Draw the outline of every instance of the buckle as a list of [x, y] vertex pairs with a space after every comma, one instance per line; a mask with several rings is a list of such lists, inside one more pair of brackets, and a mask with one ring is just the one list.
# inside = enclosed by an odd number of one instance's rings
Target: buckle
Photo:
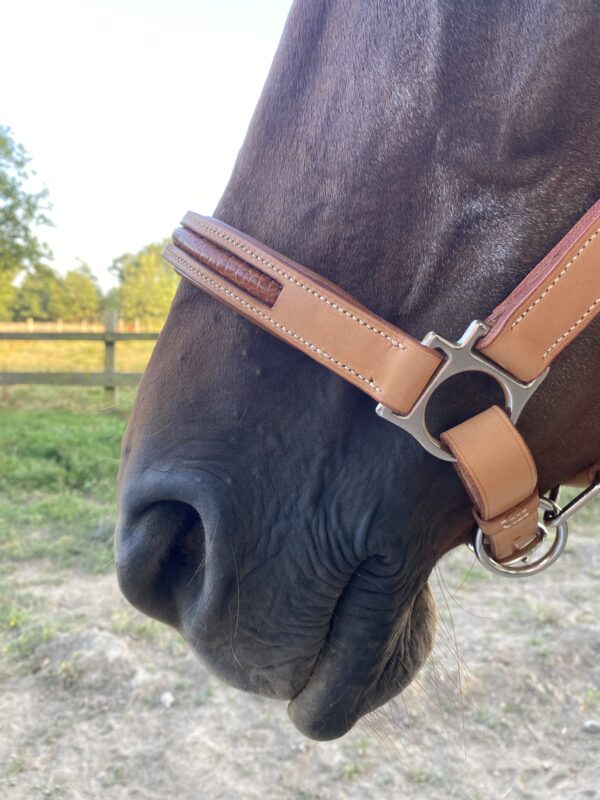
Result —
[[445, 354], [445, 359], [433, 376], [407, 416], [399, 415], [381, 403], [376, 406], [376, 414], [404, 430], [416, 439], [425, 450], [436, 457], [451, 462], [455, 461], [454, 456], [443, 447], [439, 439], [433, 435], [427, 426], [426, 413], [429, 400], [439, 386], [454, 375], [467, 372], [482, 372], [494, 378], [502, 390], [504, 396], [505, 410], [512, 422], [516, 422], [529, 399], [546, 377], [548, 369], [530, 383], [524, 383], [518, 380], [474, 349], [476, 342], [489, 332], [489, 328], [482, 321], [474, 320], [469, 326], [458, 342], [451, 342], [433, 332], [429, 332], [422, 340], [423, 344]]

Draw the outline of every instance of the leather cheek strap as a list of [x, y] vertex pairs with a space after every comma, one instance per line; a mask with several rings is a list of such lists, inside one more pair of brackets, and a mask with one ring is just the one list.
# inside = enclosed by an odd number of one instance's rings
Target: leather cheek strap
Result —
[[476, 345], [486, 356], [523, 381], [530, 381], [542, 373], [562, 351], [600, 312], [600, 201], [598, 201], [492, 313], [485, 321], [492, 330]]
[[491, 554], [497, 561], [507, 560], [528, 547], [536, 537], [538, 520], [537, 471], [528, 447], [504, 411], [497, 406], [492, 407], [443, 433], [440, 438], [456, 459], [455, 468], [474, 505], [473, 513], [478, 524], [487, 537]]

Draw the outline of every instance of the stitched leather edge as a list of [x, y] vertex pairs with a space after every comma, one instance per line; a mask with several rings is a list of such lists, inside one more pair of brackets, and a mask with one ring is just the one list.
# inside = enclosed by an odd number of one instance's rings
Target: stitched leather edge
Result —
[[232, 237], [228, 236], [217, 228], [206, 223], [202, 217], [192, 212], [188, 212], [181, 223], [185, 226], [186, 222], [190, 222], [234, 245], [281, 277], [308, 292], [346, 316], [375, 334], [382, 336], [395, 347], [406, 350], [406, 345], [398, 339], [377, 328], [342, 306], [297, 279], [279, 267], [268, 259], [264, 258], [254, 251]]
[[231, 298], [235, 302], [245, 307], [265, 322], [281, 331], [286, 335], [292, 337], [308, 350], [316, 353], [321, 357], [334, 363], [367, 385], [377, 393], [382, 392], [382, 388], [374, 382], [316, 345], [300, 336], [295, 332], [282, 325], [267, 314], [215, 280], [209, 278], [197, 269], [188, 259], [183, 257], [180, 251], [170, 244], [164, 248], [163, 255], [179, 272], [185, 276], [185, 272], [177, 268], [178, 263], [198, 276], [195, 280], [199, 280]]
[[580, 318], [556, 339], [544, 352], [542, 356], [545, 360], [549, 356], [560, 343], [566, 338], [590, 315], [594, 308], [600, 304], [600, 298], [597, 298], [588, 308]]
[[282, 283], [260, 269], [208, 239], [186, 228], [181, 227], [172, 233], [172, 243], [196, 262], [200, 264], [211, 273], [226, 280], [244, 294], [249, 296], [272, 308], [275, 304], [283, 288]]
[[531, 310], [541, 302], [567, 272], [573, 264], [600, 233], [600, 228], [599, 226], [580, 248], [571, 258], [553, 280], [546, 288], [516, 319], [511, 325], [511, 330], [517, 326], [527, 315]]

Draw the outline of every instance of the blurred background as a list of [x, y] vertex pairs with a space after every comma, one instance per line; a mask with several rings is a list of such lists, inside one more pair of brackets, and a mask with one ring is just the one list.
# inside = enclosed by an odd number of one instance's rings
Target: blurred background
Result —
[[289, 6], [289, 0], [78, 0], [4, 0], [0, 62], [0, 484], [0, 794], [8, 798], [388, 798], [593, 798], [598, 796], [600, 732], [600, 619], [595, 599], [600, 575], [600, 551], [595, 533], [600, 515], [593, 508], [577, 527], [565, 557], [547, 576], [520, 585], [490, 577], [465, 549], [446, 557], [432, 578], [441, 617], [436, 651], [416, 684], [337, 743], [315, 744], [300, 737], [287, 720], [284, 705], [241, 694], [215, 681], [198, 665], [175, 633], [133, 611], [118, 594], [113, 572], [112, 540], [119, 445], [139, 380], [168, 310], [178, 280], [159, 255], [166, 238], [188, 208], [210, 214], [224, 188], [269, 67]]

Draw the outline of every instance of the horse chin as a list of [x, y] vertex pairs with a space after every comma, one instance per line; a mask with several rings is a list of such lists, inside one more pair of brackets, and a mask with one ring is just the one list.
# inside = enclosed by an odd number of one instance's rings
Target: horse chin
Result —
[[433, 645], [435, 625], [435, 605], [427, 583], [407, 605], [385, 645], [374, 650], [370, 641], [354, 641], [354, 646], [349, 648], [346, 637], [331, 637], [323, 648], [309, 680], [288, 705], [289, 717], [301, 733], [314, 740], [329, 740], [341, 737], [350, 730], [361, 717], [381, 706], [400, 693], [409, 685], [428, 657]]

